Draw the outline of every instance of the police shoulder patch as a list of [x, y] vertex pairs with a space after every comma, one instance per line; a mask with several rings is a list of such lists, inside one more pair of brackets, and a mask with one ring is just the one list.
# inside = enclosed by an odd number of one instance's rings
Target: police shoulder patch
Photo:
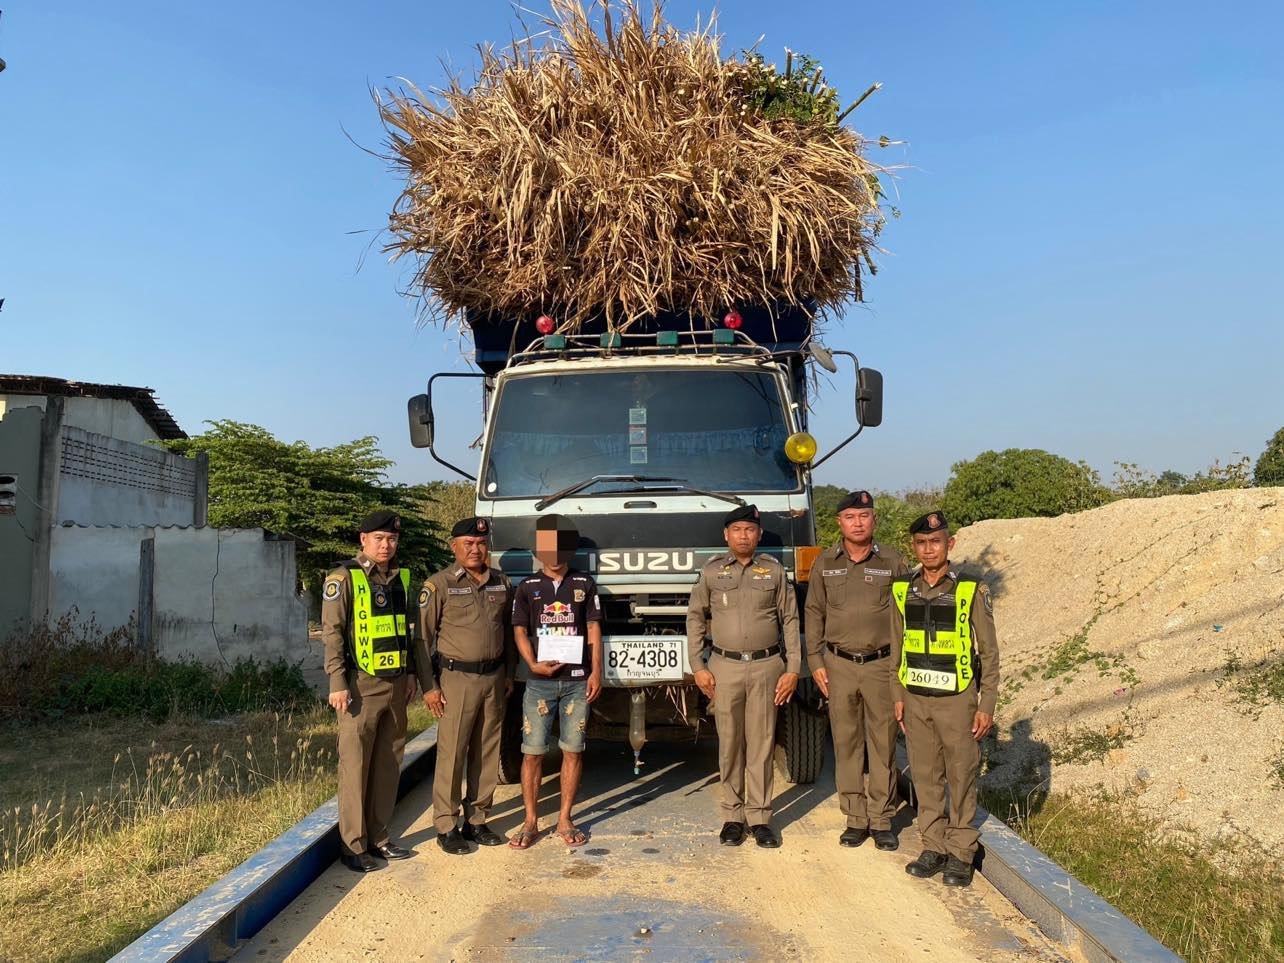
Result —
[[431, 591], [426, 585], [419, 595], [418, 604], [422, 606], [426, 605], [430, 599]]
[[333, 600], [339, 597], [341, 583], [339, 579], [328, 579], [325, 584], [323, 594], [323, 598], [327, 600]]

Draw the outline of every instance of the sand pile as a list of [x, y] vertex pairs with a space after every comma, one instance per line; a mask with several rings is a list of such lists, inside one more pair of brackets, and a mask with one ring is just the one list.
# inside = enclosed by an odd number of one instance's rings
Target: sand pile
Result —
[[[1143, 807], [1175, 828], [1186, 826], [1205, 836], [1247, 836], [1284, 851], [1284, 706], [1278, 699], [1284, 649], [1284, 488], [1264, 488], [1117, 502], [1096, 510], [1056, 518], [986, 521], [960, 531], [954, 558], [982, 565], [991, 573], [1004, 662], [999, 745], [989, 756], [986, 786], [997, 789], [1047, 780], [1052, 792], [1103, 788], [1135, 794]], [[1276, 696], [1264, 691], [1274, 681]]]

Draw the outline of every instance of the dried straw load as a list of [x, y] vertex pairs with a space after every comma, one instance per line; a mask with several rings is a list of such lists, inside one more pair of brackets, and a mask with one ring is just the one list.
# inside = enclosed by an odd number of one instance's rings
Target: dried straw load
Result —
[[844, 111], [816, 63], [790, 54], [782, 71], [752, 52], [725, 59], [711, 25], [686, 34], [665, 23], [658, 5], [646, 16], [633, 0], [612, 0], [587, 10], [576, 0], [554, 0], [546, 32], [518, 40], [502, 54], [486, 47], [475, 83], [467, 89], [456, 80], [430, 97], [413, 88], [379, 98], [393, 161], [407, 181], [390, 217], [393, 256], [415, 258], [414, 292], [422, 296], [429, 319], [446, 321], [477, 313], [519, 319], [547, 313], [570, 333], [591, 317], [604, 316], [607, 327], [620, 331], [639, 318], [676, 311], [714, 320], [736, 305], [831, 308], [861, 297], [862, 270], [873, 272], [872, 252], [881, 226], [879, 168], [865, 157], [869, 143], [842, 121], [877, 85]]

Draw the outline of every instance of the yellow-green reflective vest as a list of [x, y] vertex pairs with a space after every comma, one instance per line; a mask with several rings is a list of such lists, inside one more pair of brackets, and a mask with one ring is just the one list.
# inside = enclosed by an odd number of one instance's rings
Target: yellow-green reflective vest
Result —
[[369, 675], [380, 677], [397, 676], [408, 669], [407, 602], [411, 577], [409, 570], [403, 567], [399, 571], [399, 580], [386, 585], [373, 587], [359, 563], [351, 562], [346, 565], [352, 581], [353, 598], [351, 620], [353, 653], [357, 667]]
[[970, 613], [977, 586], [975, 581], [960, 580], [956, 584], [952, 601], [948, 595], [928, 601], [909, 594], [912, 576], [895, 579], [892, 586], [893, 599], [903, 619], [902, 654], [897, 676], [906, 690], [919, 695], [942, 696], [964, 692], [972, 682], [976, 670], [970, 627]]

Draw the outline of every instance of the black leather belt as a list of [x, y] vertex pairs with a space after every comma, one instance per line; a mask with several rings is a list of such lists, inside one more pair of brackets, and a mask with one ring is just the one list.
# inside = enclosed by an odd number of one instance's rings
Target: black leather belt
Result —
[[479, 662], [467, 662], [442, 656], [441, 661], [441, 667], [448, 670], [482, 675], [491, 674], [503, 666], [505, 661], [502, 657]]
[[714, 653], [732, 661], [751, 662], [782, 654], [783, 648], [779, 643], [770, 647], [754, 651], [731, 651], [723, 649], [715, 645], [711, 647]]
[[858, 664], [862, 664], [878, 660], [890, 656], [891, 646], [889, 645], [868, 654], [853, 654], [840, 649], [831, 643], [826, 643], [828, 650], [835, 655]]

